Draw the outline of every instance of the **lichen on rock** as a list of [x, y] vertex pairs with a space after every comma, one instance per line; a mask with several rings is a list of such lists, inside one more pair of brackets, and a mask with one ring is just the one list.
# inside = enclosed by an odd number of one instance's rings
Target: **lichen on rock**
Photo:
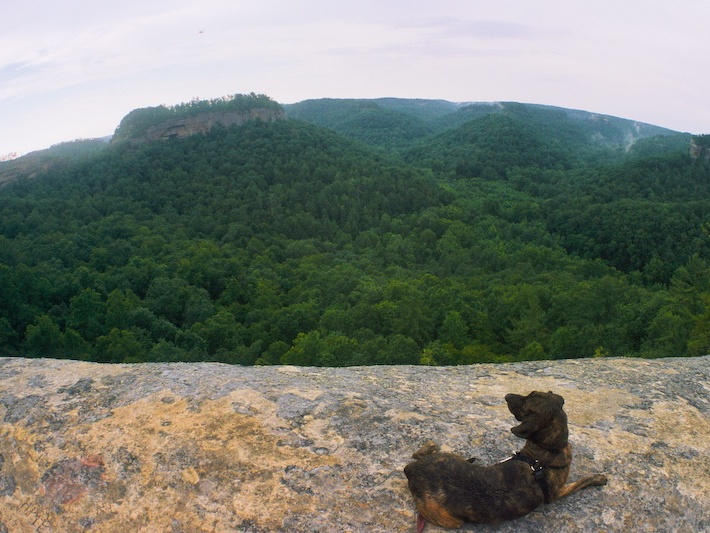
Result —
[[647, 361], [632, 359], [571, 360], [438, 368], [402, 366], [345, 368], [241, 367], [212, 364], [165, 364], [111, 365], [42, 359], [0, 358], [0, 531], [305, 531], [401, 532], [414, 531], [415, 511], [402, 469], [422, 442], [432, 439], [449, 449], [488, 463], [502, 460], [523, 444], [509, 432], [515, 422], [502, 400], [505, 393], [550, 389], [565, 397], [575, 455], [571, 478], [604, 471], [611, 479], [606, 487], [589, 489], [503, 526], [464, 526], [469, 531], [701, 531], [710, 527], [710, 444], [709, 357]]

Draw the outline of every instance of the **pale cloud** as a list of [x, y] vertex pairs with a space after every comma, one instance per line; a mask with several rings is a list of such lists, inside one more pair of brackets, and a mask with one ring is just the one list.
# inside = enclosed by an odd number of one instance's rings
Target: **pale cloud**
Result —
[[445, 38], [464, 38], [476, 40], [527, 40], [539, 37], [544, 33], [538, 28], [521, 23], [492, 19], [486, 20], [447, 18], [422, 20], [408, 27], [418, 30], [430, 30]]
[[439, 0], [365, 1], [347, 4], [328, 0], [263, 0], [259, 2], [234, 0], [125, 0], [121, 2], [97, 2], [93, 0], [9, 0], [0, 19], [0, 153], [39, 148], [62, 140], [110, 134], [122, 116], [135, 107], [180, 102], [196, 96], [207, 98], [238, 92], [263, 92], [284, 103], [319, 97], [364, 97], [393, 96], [449, 99], [454, 101], [514, 100], [574, 107], [641, 120], [680, 130], [710, 131], [709, 81], [704, 64], [710, 45], [710, 1], [694, 0], [629, 2], [565, 0]]

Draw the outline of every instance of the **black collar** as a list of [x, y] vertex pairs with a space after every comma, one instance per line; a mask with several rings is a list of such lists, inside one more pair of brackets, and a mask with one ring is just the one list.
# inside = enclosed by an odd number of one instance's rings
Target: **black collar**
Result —
[[560, 466], [546, 466], [541, 464], [539, 460], [535, 459], [518, 452], [509, 459], [512, 460], [518, 460], [527, 463], [531, 468], [534, 474], [534, 478], [539, 484], [543, 492], [545, 504], [549, 504], [551, 500], [550, 489], [544, 471], [547, 469], [563, 469], [568, 467], [570, 465]]

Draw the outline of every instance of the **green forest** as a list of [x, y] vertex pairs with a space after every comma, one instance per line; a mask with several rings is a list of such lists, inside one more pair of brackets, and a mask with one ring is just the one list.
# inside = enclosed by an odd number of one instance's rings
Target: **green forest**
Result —
[[[690, 146], [707, 147], [709, 136], [696, 137], [627, 121], [555, 108], [518, 104], [458, 106], [445, 101], [375, 100], [319, 100], [284, 106], [288, 119], [266, 123], [256, 120], [239, 127], [217, 127], [207, 134], [147, 143], [120, 142], [56, 147], [64, 154], [25, 175], [14, 161], [0, 186], [0, 355], [81, 359], [101, 362], [210, 361], [247, 365], [289, 364], [323, 366], [394, 364], [447, 365], [563, 358], [696, 356], [710, 353], [710, 159], [705, 151], [691, 156]], [[120, 132], [127, 138], [164, 116], [239, 106], [279, 106], [261, 94], [150, 111], [138, 110], [124, 120]]]

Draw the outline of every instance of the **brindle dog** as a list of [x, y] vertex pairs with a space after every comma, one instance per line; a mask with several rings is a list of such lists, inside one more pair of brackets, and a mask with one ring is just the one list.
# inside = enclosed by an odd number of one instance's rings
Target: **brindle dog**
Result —
[[458, 528], [465, 522], [494, 523], [523, 516], [545, 502], [556, 500], [589, 486], [601, 486], [607, 483], [606, 475], [599, 474], [567, 484], [572, 455], [568, 437], [567, 416], [563, 410], [564, 398], [551, 392], [544, 393], [535, 391], [526, 396], [507, 394], [505, 399], [511, 412], [521, 424], [510, 429], [516, 436], [527, 440], [522, 450], [510, 459], [488, 467], [479, 466], [457, 454], [441, 452], [436, 444], [429, 442], [413, 455], [414, 462], [407, 465], [404, 470], [419, 513], [416, 531], [421, 533], [427, 521], [444, 528]]

